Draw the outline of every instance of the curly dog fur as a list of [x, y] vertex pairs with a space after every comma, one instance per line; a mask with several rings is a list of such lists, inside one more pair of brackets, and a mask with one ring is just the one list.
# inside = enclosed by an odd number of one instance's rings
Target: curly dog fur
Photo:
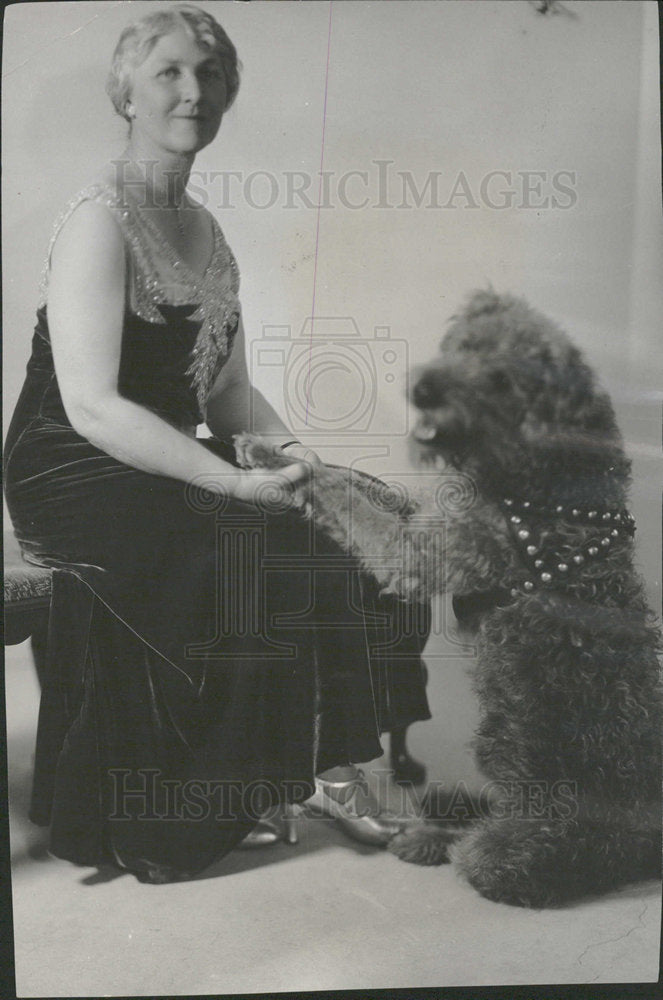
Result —
[[598, 388], [579, 351], [556, 326], [519, 299], [479, 291], [452, 322], [438, 357], [418, 373], [412, 397], [421, 414], [415, 436], [422, 463], [441, 456], [476, 482], [478, 503], [449, 523], [446, 585], [458, 595], [496, 593], [495, 606], [480, 615], [476, 680], [481, 716], [475, 743], [477, 761], [497, 793], [485, 816], [460, 835], [430, 823], [404, 831], [391, 842], [390, 850], [405, 860], [431, 865], [450, 860], [478, 891], [492, 900], [532, 907], [561, 905], [584, 894], [612, 889], [635, 880], [661, 875], [661, 735], [660, 640], [633, 565], [632, 521], [625, 510], [630, 471], [608, 396]]
[[[324, 466], [316, 469], [308, 495], [295, 494], [295, 503], [324, 532], [358, 560], [359, 564], [374, 576], [384, 592], [395, 594], [409, 601], [426, 601], [434, 593], [445, 590], [442, 534], [434, 529], [442, 526], [441, 508], [445, 505], [444, 497], [404, 495], [401, 490], [371, 476], [344, 467]], [[238, 463], [245, 468], [279, 468], [297, 461], [267, 441], [249, 433], [235, 435], [234, 442]], [[453, 475], [445, 485], [445, 492], [460, 491], [462, 484]]]
[[[661, 874], [661, 736], [660, 639], [633, 564], [633, 528], [626, 507], [630, 472], [610, 402], [575, 346], [555, 325], [517, 298], [478, 291], [451, 324], [438, 357], [418, 373], [411, 399], [422, 415], [413, 438], [417, 460], [439, 469], [442, 464], [475, 487], [452, 514], [428, 497], [407, 502], [397, 493], [374, 492], [347, 470], [317, 469], [307, 512], [388, 589], [411, 598], [449, 590], [461, 598], [482, 596], [475, 684], [482, 712], [474, 748], [493, 795], [469, 827], [423, 823], [406, 828], [388, 847], [403, 860], [436, 865], [450, 860], [478, 891], [492, 900], [532, 907], [563, 905], [574, 898]], [[293, 460], [246, 434], [236, 441], [240, 464], [273, 467]]]

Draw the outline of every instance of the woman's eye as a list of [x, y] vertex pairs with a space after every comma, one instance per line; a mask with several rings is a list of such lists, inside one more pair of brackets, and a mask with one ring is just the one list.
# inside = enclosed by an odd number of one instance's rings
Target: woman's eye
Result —
[[177, 67], [171, 66], [163, 70], [159, 75], [163, 77], [170, 78], [174, 78], [178, 75], [179, 71]]

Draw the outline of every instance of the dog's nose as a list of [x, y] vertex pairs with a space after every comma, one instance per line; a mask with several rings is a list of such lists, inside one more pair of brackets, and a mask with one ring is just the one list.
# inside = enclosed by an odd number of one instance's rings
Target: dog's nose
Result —
[[415, 406], [420, 409], [426, 409], [431, 408], [437, 405], [441, 402], [441, 386], [434, 386], [432, 377], [428, 374], [424, 374], [417, 382], [414, 386], [412, 394], [412, 400]]

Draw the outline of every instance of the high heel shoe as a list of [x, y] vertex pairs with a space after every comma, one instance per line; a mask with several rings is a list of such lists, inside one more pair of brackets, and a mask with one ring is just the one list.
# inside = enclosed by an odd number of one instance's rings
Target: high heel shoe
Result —
[[[407, 825], [394, 814], [380, 808], [378, 802], [370, 792], [363, 770], [358, 769], [354, 777], [346, 781], [331, 781], [315, 777], [316, 790], [313, 796], [306, 801], [304, 808], [309, 815], [314, 812], [334, 818], [349, 836], [360, 842], [374, 846], [384, 846]], [[336, 798], [331, 793], [332, 789], [341, 792], [343, 796]]]
[[277, 826], [269, 820], [263, 818], [259, 820], [256, 826], [238, 845], [238, 849], [248, 850], [272, 845], [281, 841], [293, 845], [298, 843], [298, 822], [301, 808], [293, 804], [285, 803], [283, 813], [283, 829], [279, 830]]
[[303, 806], [292, 803], [285, 803], [283, 815], [283, 839], [287, 844], [296, 845], [298, 842], [298, 827], [299, 819], [303, 811]]
[[188, 881], [194, 877], [194, 873], [180, 870], [164, 865], [151, 865], [144, 870], [139, 870], [132, 872], [139, 882], [149, 884], [166, 884], [175, 882]]
[[265, 819], [260, 819], [256, 825], [236, 847], [241, 850], [247, 850], [269, 846], [279, 842], [282, 838], [280, 832], [274, 824]]

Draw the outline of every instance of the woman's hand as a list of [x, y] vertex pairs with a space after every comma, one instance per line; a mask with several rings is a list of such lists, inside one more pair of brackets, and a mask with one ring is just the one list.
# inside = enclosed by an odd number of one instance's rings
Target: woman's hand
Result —
[[228, 492], [234, 498], [254, 505], [270, 512], [276, 512], [281, 509], [302, 506], [308, 497], [310, 481], [313, 469], [312, 464], [299, 461], [277, 470], [253, 469], [235, 469], [232, 475], [224, 476], [224, 480], [228, 485]]

